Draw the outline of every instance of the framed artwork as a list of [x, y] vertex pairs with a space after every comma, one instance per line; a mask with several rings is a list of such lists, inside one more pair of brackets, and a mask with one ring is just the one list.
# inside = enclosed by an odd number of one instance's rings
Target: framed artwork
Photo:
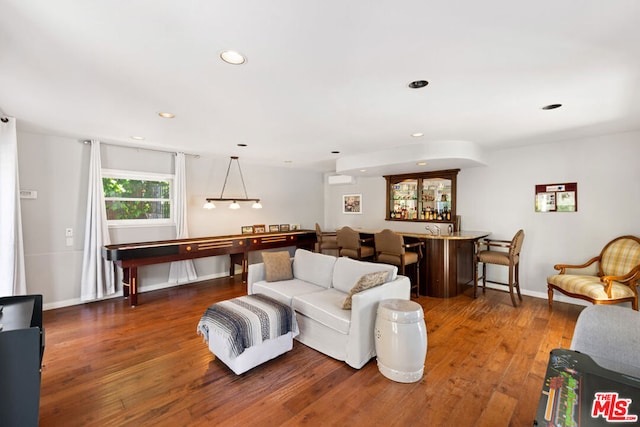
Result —
[[343, 214], [362, 214], [362, 194], [349, 194], [347, 195], [343, 195]]
[[535, 212], [577, 212], [577, 182], [571, 183], [546, 184], [535, 186]]
[[290, 229], [291, 231], [298, 230], [300, 229], [300, 225], [298, 224], [290, 224]]
[[251, 234], [255, 231], [254, 230], [253, 226], [242, 226], [241, 229], [241, 233], [244, 234]]
[[280, 227], [280, 231], [285, 232], [290, 230], [290, 228], [289, 224], [281, 224]]
[[269, 225], [269, 232], [277, 232], [281, 231], [279, 225]]
[[266, 231], [266, 226], [263, 224], [258, 224], [253, 226], [253, 232], [256, 233], [265, 233]]

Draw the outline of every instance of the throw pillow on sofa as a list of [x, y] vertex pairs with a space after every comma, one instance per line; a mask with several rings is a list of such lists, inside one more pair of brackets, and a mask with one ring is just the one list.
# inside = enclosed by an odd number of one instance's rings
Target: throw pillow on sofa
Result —
[[[390, 274], [385, 281], [394, 281], [397, 277], [397, 266], [387, 264], [368, 262], [356, 260], [346, 257], [340, 257], [335, 261], [335, 265], [333, 271], [332, 285], [335, 289], [348, 294], [353, 286], [363, 275], [381, 271], [386, 271]], [[297, 277], [295, 273], [295, 261], [294, 264], [294, 275]]]
[[290, 255], [288, 251], [282, 251], [278, 252], [263, 252], [262, 256], [265, 268], [266, 282], [272, 282], [284, 280], [289, 280], [293, 279], [293, 273], [291, 263]]
[[383, 284], [386, 280], [389, 273], [388, 271], [380, 271], [366, 274], [361, 277], [356, 284], [350, 291], [349, 294], [343, 303], [342, 309], [349, 310], [352, 308], [352, 299], [353, 295], [357, 293]]

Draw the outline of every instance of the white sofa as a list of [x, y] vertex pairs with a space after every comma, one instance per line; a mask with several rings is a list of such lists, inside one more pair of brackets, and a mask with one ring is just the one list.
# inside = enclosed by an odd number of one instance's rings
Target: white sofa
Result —
[[[374, 326], [379, 301], [386, 299], [410, 299], [410, 282], [408, 278], [397, 274], [397, 267], [391, 265], [359, 261], [344, 257], [338, 258], [301, 249], [297, 249], [292, 260], [293, 279], [267, 282], [264, 263], [250, 265], [248, 271], [248, 294], [264, 294], [290, 306], [295, 310], [300, 334], [295, 338], [306, 345], [358, 369], [365, 365], [375, 354]], [[384, 284], [353, 294], [351, 311], [341, 308], [350, 291], [364, 274], [388, 270], [389, 274]]]

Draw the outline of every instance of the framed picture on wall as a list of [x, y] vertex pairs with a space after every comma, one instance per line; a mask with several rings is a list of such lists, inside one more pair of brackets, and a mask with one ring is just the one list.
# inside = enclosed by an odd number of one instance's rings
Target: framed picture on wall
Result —
[[244, 234], [252, 234], [254, 231], [253, 226], [242, 226], [241, 229], [241, 233]]
[[281, 224], [280, 227], [280, 231], [285, 232], [290, 230], [290, 228], [289, 224]]
[[343, 195], [343, 214], [362, 214], [362, 194], [349, 194], [347, 195]]
[[265, 233], [266, 231], [266, 226], [263, 224], [259, 224], [253, 226], [254, 233]]
[[269, 225], [269, 232], [279, 232], [280, 230], [280, 226], [278, 225]]

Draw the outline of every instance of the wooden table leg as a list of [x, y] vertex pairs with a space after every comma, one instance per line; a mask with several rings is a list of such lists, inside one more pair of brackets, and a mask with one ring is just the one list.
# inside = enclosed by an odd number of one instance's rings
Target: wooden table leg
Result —
[[248, 259], [245, 255], [242, 260], [242, 283], [247, 283], [248, 277]]
[[124, 267], [123, 270], [123, 294], [125, 298], [128, 297], [130, 298], [130, 302], [132, 307], [137, 305], [137, 267]]

